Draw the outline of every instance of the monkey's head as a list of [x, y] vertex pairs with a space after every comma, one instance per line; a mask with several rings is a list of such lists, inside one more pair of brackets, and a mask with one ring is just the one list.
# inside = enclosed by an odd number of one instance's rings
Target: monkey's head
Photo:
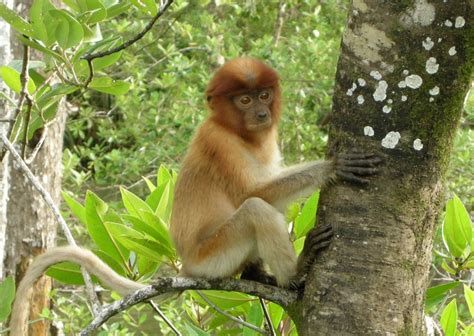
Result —
[[243, 57], [231, 60], [217, 70], [206, 91], [207, 100], [212, 113], [212, 118], [221, 125], [237, 132], [244, 137], [276, 127], [280, 116], [280, 91], [278, 74], [274, 69], [257, 59]]

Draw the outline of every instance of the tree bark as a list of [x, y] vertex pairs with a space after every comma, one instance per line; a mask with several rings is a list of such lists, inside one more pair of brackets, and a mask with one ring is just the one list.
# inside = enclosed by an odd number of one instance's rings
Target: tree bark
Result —
[[[9, 157], [8, 153], [0, 164], [0, 282], [4, 277], [4, 270], [2, 261], [3, 261], [5, 253], [5, 242], [7, 219], [7, 203], [10, 183], [9, 178], [9, 170], [8, 161]], [[11, 61], [10, 40], [10, 27], [3, 19], [0, 23], [0, 44], [0, 64], [7, 64]], [[0, 99], [0, 124], [0, 132], [6, 132], [9, 126], [8, 120], [11, 116], [11, 110], [6, 100], [4, 99]], [[10, 94], [6, 85], [0, 82], [0, 91], [8, 95]], [[1, 0], [1, 2], [11, 9], [13, 6], [13, 0]]]
[[[10, 173], [10, 187], [8, 207], [6, 254], [4, 260], [5, 275], [14, 275], [17, 284], [21, 280], [27, 268], [35, 256], [42, 253], [48, 248], [55, 245], [56, 231], [57, 224], [51, 210], [46, 204], [40, 195], [24, 176], [15, 163], [11, 162]], [[55, 121], [47, 127], [47, 135], [41, 148], [29, 166], [33, 173], [50, 194], [56, 203], [60, 202], [63, 138], [67, 114], [64, 104], [60, 103]], [[43, 309], [50, 308], [49, 294], [52, 283], [51, 278], [43, 276], [35, 285], [30, 308], [30, 320], [38, 319]], [[29, 335], [49, 335], [49, 322], [45, 320], [30, 325]], [[23, 0], [15, 10], [26, 18], [31, 5], [32, 0]], [[19, 59], [23, 49], [17, 46], [14, 50], [15, 58]], [[33, 140], [30, 146], [34, 147], [35, 144]], [[32, 53], [38, 58], [38, 54]]]
[[308, 279], [303, 301], [293, 312], [300, 335], [424, 335], [423, 304], [431, 260], [432, 240], [443, 194], [443, 181], [466, 94], [472, 78], [474, 54], [472, 17], [474, 6], [472, 0], [440, 1], [417, 0], [400, 1], [353, 0], [343, 39], [333, 103], [332, 126], [329, 139], [329, 153], [359, 150], [376, 153], [385, 160], [380, 173], [366, 187], [342, 183], [322, 189], [318, 213], [318, 225], [331, 224], [336, 232], [331, 247], [316, 260]]

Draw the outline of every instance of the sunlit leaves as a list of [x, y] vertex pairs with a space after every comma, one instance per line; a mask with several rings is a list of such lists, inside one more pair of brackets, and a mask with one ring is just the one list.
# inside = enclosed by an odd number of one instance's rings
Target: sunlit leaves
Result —
[[0, 17], [4, 19], [7, 22], [16, 30], [20, 33], [29, 36], [33, 34], [33, 26], [20, 16], [14, 11], [10, 9], [4, 4], [0, 2]]
[[456, 335], [456, 331], [458, 315], [456, 300], [457, 299], [453, 299], [445, 308], [441, 316], [440, 323], [444, 331], [446, 336], [454, 336]]
[[465, 253], [466, 249], [472, 243], [472, 224], [467, 212], [459, 198], [455, 195], [453, 199], [447, 202], [445, 220], [443, 226], [443, 238], [446, 246], [450, 253], [455, 257], [460, 257]]
[[9, 315], [11, 311], [11, 307], [15, 296], [15, 285], [13, 277], [9, 276], [4, 279], [0, 284], [0, 322], [5, 322]]

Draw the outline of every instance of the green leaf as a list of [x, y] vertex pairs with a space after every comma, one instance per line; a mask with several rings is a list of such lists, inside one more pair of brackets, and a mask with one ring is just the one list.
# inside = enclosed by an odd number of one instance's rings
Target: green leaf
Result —
[[159, 236], [156, 240], [167, 248], [172, 251], [173, 255], [175, 254], [173, 244], [171, 240], [168, 228], [164, 222], [161, 218], [151, 213], [147, 212], [143, 212], [142, 215], [143, 220], [147, 225], [152, 227], [158, 232]]
[[443, 311], [441, 316], [440, 323], [445, 333], [445, 336], [454, 336], [456, 335], [456, 331], [458, 314], [457, 310], [456, 299], [453, 299], [445, 308]]
[[49, 0], [35, 0], [32, 5], [30, 9], [30, 17], [34, 31], [34, 37], [49, 46], [55, 41], [54, 33], [55, 27], [55, 23], [49, 11], [56, 9]]
[[103, 219], [108, 209], [108, 205], [92, 192], [88, 191], [86, 194], [85, 206], [86, 212], [86, 226], [90, 236], [101, 249], [119, 263], [122, 264], [128, 260], [128, 255], [127, 251], [117, 244], [117, 243], [105, 224]]
[[319, 192], [315, 192], [308, 198], [303, 207], [300, 215], [296, 218], [294, 228], [295, 236], [298, 238], [304, 236], [308, 233], [310, 229], [314, 227], [316, 218], [317, 207], [319, 199]]
[[268, 308], [270, 316], [271, 319], [274, 326], [278, 326], [280, 323], [284, 315], [284, 309], [280, 306], [271, 302], [269, 303], [268, 304]]
[[[219, 307], [225, 310], [233, 308], [246, 304], [248, 304], [254, 300], [247, 295], [242, 293], [234, 292], [230, 292], [211, 290], [205, 292], [206, 297]], [[200, 295], [193, 291], [190, 291], [191, 295], [199, 302], [204, 306], [208, 306], [208, 304], [202, 299]]]
[[122, 80], [114, 80], [108, 77], [95, 77], [92, 81], [89, 86], [90, 88], [100, 92], [108, 93], [114, 95], [121, 95], [127, 93], [129, 89], [130, 84]]
[[12, 28], [13, 28], [20, 33], [28, 36], [32, 36], [34, 30], [31, 24], [29, 23], [15, 12], [2, 3], [0, 3], [0, 17], [4, 19], [8, 23], [10, 24]]
[[297, 254], [299, 255], [302, 251], [303, 250], [306, 237], [307, 236], [303, 236], [301, 237], [296, 239], [293, 243], [294, 248]]
[[426, 293], [426, 298], [425, 305], [427, 310], [429, 310], [438, 304], [443, 300], [447, 293], [449, 291], [459, 286], [460, 282], [451, 282], [449, 283], [436, 286], [434, 286], [428, 289]]
[[81, 223], [85, 225], [86, 225], [87, 222], [86, 217], [86, 211], [84, 206], [77, 201], [67, 193], [63, 191], [62, 190], [62, 195], [65, 201], [72, 212], [76, 218], [78, 218]]
[[66, 63], [65, 59], [59, 54], [35, 41], [29, 40], [30, 39], [23, 37], [25, 36], [18, 36], [18, 39], [24, 44], [32, 48], [40, 51], [47, 55], [54, 57], [57, 60], [62, 63]]
[[188, 321], [185, 325], [185, 335], [190, 336], [211, 336], [208, 333], [196, 326], [191, 324], [190, 325]]
[[130, 0], [130, 2], [142, 12], [151, 16], [155, 16], [157, 14], [158, 10], [157, 4], [156, 4], [155, 0]]
[[139, 232], [125, 225], [111, 222], [107, 222], [106, 225], [108, 229], [112, 234], [114, 238], [118, 240], [122, 245], [131, 250], [144, 257], [157, 262], [162, 262], [166, 253], [166, 251], [163, 246], [152, 240], [146, 238], [146, 236]]
[[152, 209], [149, 207], [147, 203], [131, 192], [120, 186], [120, 191], [122, 195], [122, 199], [123, 203], [129, 214], [142, 219], [142, 212], [148, 212], [153, 213]]
[[169, 182], [172, 182], [173, 179], [170, 172], [164, 165], [160, 165], [157, 175], [157, 186], [163, 185]]
[[49, 13], [55, 21], [56, 26], [54, 32], [55, 38], [58, 43], [63, 49], [67, 49], [75, 46], [79, 44], [82, 40], [84, 36], [84, 32], [81, 24], [73, 17], [69, 13], [64, 10], [58, 10], [50, 10]]
[[80, 21], [89, 24], [94, 24], [103, 20], [107, 17], [107, 11], [105, 7], [101, 1], [97, 0], [82, 0], [77, 2], [81, 13], [79, 17]]
[[[49, 276], [61, 282], [66, 284], [77, 285], [83, 285], [84, 281], [80, 270], [80, 266], [74, 263], [70, 262], [63, 262], [54, 265], [49, 268], [46, 273]], [[97, 279], [94, 280], [97, 281]]]
[[168, 183], [166, 184], [159, 202], [155, 210], [155, 214], [159, 217], [165, 219], [165, 220], [169, 220], [171, 213], [172, 207], [173, 193], [171, 189], [171, 185], [172, 184]]
[[[19, 72], [12, 68], [7, 66], [1, 66], [0, 69], [0, 75], [4, 81], [6, 85], [16, 93], [20, 93], [21, 89], [21, 87], [20, 72]], [[36, 90], [36, 86], [31, 78], [28, 79], [27, 87], [27, 91], [31, 94]]]
[[[150, 192], [153, 192], [156, 188], [156, 186], [146, 177], [142, 177], [144, 181], [145, 181]], [[150, 205], [148, 202], [146, 203]], [[153, 210], [153, 207], [152, 208]]]
[[445, 219], [443, 225], [443, 238], [446, 246], [450, 253], [455, 257], [461, 257], [472, 240], [472, 224], [465, 208], [460, 199], [455, 194], [453, 199], [447, 202]]
[[[253, 301], [251, 304], [250, 310], [245, 320], [255, 326], [259, 327], [262, 325], [263, 319], [263, 314], [261, 306], [259, 301]], [[244, 328], [242, 331], [242, 335], [245, 336], [251, 336], [255, 335], [255, 331], [252, 331], [254, 330], [248, 328]]]
[[462, 266], [463, 266], [463, 269], [474, 269], [474, 257], [470, 257]]
[[123, 215], [123, 218], [130, 222], [135, 230], [141, 233], [147, 234], [149, 236], [164, 246], [168, 251], [167, 256], [173, 256], [174, 254], [173, 249], [169, 239], [169, 235], [165, 235], [161, 229], [155, 225], [150, 225], [146, 222], [134, 216], [128, 215]]
[[474, 291], [469, 288], [468, 286], [464, 285], [464, 291], [465, 299], [467, 303], [471, 316], [471, 318], [474, 318]]
[[109, 7], [107, 7], [107, 15], [106, 19], [110, 19], [114, 17], [124, 13], [131, 7], [131, 3], [127, 1], [119, 1], [113, 5]]
[[5, 322], [10, 314], [13, 301], [15, 297], [15, 285], [14, 281], [13, 276], [9, 276], [3, 280], [0, 284], [0, 322]]

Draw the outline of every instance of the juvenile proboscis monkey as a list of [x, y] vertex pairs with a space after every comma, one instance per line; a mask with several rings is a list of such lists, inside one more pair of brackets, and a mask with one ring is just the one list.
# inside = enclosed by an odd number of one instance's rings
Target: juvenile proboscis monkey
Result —
[[[327, 246], [332, 235], [330, 228], [314, 229], [309, 233], [302, 258], [298, 261], [289, 237], [283, 213], [288, 203], [300, 197], [310, 195], [316, 188], [339, 178], [350, 182], [367, 183], [366, 177], [376, 173], [379, 159], [371, 154], [341, 154], [329, 159], [283, 169], [277, 142], [277, 128], [280, 115], [280, 89], [278, 75], [274, 69], [259, 60], [248, 58], [237, 58], [227, 63], [216, 72], [207, 89], [206, 96], [211, 111], [210, 115], [198, 129], [185, 158], [176, 184], [171, 224], [171, 233], [182, 262], [181, 276], [212, 278], [225, 278], [243, 272], [241, 277], [286, 286], [299, 279], [316, 251]], [[98, 277], [105, 285], [125, 295], [145, 285], [121, 277], [90, 251], [77, 247], [59, 247], [51, 249], [36, 259], [29, 268], [18, 289], [10, 325], [12, 335], [26, 335], [26, 325], [29, 294], [35, 281], [49, 266], [64, 261], [76, 262]], [[262, 268], [262, 264], [267, 265], [273, 276], [268, 275]]]

